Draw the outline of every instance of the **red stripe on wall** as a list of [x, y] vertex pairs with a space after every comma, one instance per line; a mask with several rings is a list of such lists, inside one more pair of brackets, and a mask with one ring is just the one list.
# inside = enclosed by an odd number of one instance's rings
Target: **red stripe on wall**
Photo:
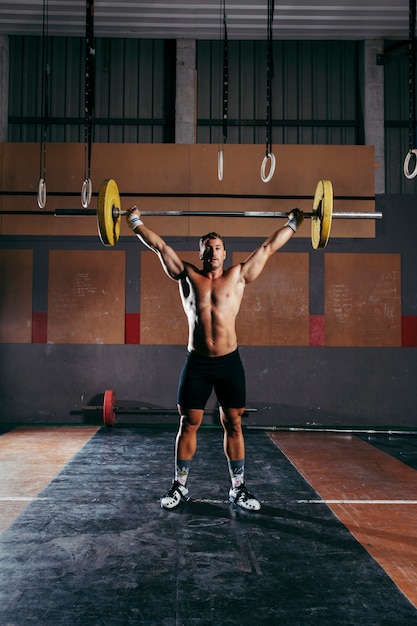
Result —
[[125, 344], [140, 344], [140, 314], [133, 314], [125, 313]]
[[324, 315], [311, 315], [309, 322], [309, 346], [325, 346], [325, 336], [324, 332], [325, 324]]
[[32, 312], [32, 343], [47, 343], [47, 322], [48, 316], [47, 312]]
[[[309, 322], [309, 345], [313, 347], [325, 346], [325, 319], [323, 315], [311, 315]], [[47, 324], [48, 316], [47, 312], [32, 312], [32, 343], [47, 343]], [[417, 347], [417, 316], [402, 316], [402, 347]], [[132, 344], [136, 345], [140, 344], [140, 314], [131, 314], [125, 313], [125, 344]]]
[[402, 347], [417, 347], [417, 316], [402, 316]]

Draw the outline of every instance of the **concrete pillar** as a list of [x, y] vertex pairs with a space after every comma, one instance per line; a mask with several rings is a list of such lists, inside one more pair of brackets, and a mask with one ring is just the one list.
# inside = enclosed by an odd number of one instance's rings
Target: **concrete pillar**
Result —
[[8, 36], [0, 35], [0, 142], [7, 142], [8, 138], [8, 108], [9, 86], [9, 41]]
[[196, 104], [197, 100], [196, 87], [196, 44], [195, 40], [185, 39], [178, 39], [176, 45], [176, 91], [175, 114], [175, 143], [195, 143], [196, 139]]
[[383, 40], [369, 40], [364, 42], [364, 87], [363, 91], [364, 99], [364, 119], [365, 145], [374, 145], [376, 166], [375, 173], [375, 194], [385, 194], [385, 140], [384, 117], [384, 69], [383, 65], [377, 65], [377, 55], [383, 54]]

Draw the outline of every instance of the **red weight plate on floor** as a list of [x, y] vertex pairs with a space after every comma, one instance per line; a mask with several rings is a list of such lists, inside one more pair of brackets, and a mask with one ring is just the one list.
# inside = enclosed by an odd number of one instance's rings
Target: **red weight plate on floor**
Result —
[[115, 394], [114, 390], [107, 390], [104, 392], [103, 407], [103, 418], [105, 426], [113, 426], [115, 423], [116, 414], [115, 413]]

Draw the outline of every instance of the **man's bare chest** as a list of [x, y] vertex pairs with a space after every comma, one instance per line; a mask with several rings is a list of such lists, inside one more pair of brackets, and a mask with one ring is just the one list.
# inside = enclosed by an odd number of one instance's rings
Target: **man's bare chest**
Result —
[[195, 305], [197, 309], [201, 309], [208, 308], [218, 310], [225, 312], [229, 309], [230, 313], [239, 307], [243, 294], [243, 288], [234, 280], [226, 276], [215, 279], [206, 278], [200, 275], [197, 279], [191, 282], [191, 289], [194, 294]]

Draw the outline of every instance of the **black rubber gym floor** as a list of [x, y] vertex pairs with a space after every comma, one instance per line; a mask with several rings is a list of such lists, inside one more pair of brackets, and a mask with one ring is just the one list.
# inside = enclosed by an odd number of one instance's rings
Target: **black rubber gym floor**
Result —
[[171, 484], [175, 431], [149, 428], [101, 428], [0, 537], [0, 623], [5, 626], [112, 625], [143, 624], [167, 626], [268, 624], [275, 625], [417, 625], [417, 611], [382, 569], [326, 506], [308, 503], [318, 496], [263, 430], [246, 432], [247, 486], [264, 504], [259, 514], [236, 509], [227, 502], [229, 479], [222, 447], [222, 431], [217, 428], [202, 428], [189, 479], [191, 501], [172, 511], [161, 510], [159, 499]]

